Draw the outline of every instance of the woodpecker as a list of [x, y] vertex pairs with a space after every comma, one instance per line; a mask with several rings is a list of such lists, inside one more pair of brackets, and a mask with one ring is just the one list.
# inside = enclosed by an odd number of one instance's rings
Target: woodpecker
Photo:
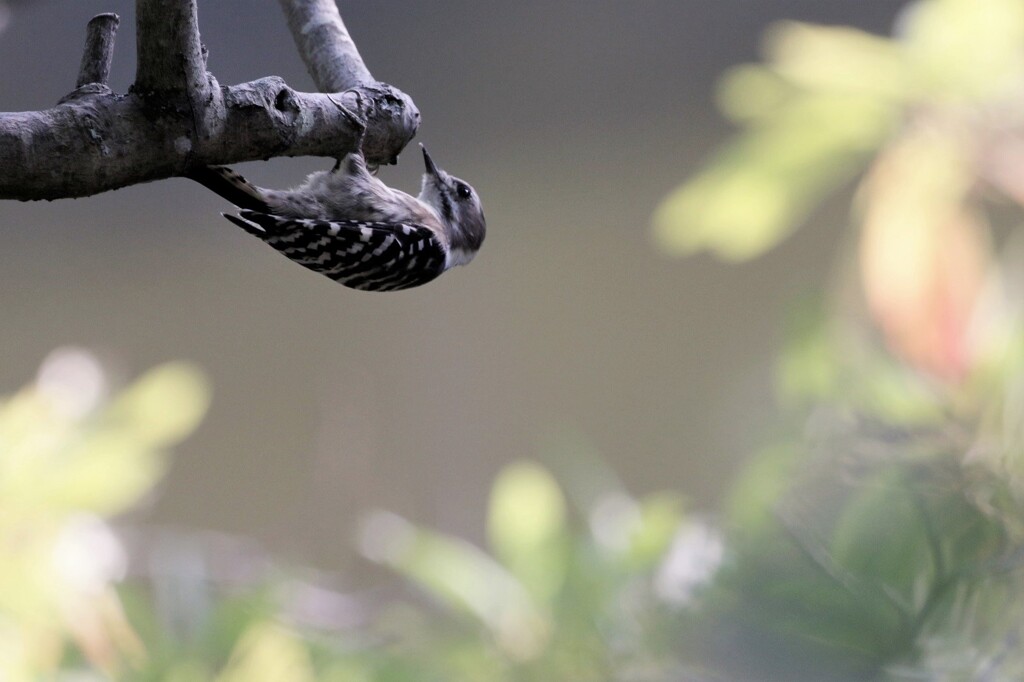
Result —
[[482, 244], [487, 229], [479, 197], [470, 185], [438, 168], [425, 148], [421, 145], [425, 166], [419, 197], [390, 188], [369, 172], [362, 153], [352, 153], [340, 160], [333, 170], [312, 173], [301, 186], [288, 190], [274, 190], [257, 187], [229, 168], [210, 166], [193, 171], [189, 176], [239, 207], [238, 215], [226, 213], [221, 215], [294, 261], [351, 288], [366, 291], [392, 291], [416, 287], [428, 283], [453, 266], [469, 264]]

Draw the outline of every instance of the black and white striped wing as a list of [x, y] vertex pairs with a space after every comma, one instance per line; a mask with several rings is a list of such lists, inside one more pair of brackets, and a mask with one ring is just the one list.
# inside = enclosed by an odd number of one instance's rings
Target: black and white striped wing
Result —
[[444, 271], [446, 259], [443, 247], [432, 231], [422, 225], [351, 221], [335, 221], [290, 218], [242, 209], [238, 216], [224, 214], [229, 220], [273, 247], [291, 260], [329, 277], [350, 288], [368, 291], [392, 291], [417, 287], [434, 279]]

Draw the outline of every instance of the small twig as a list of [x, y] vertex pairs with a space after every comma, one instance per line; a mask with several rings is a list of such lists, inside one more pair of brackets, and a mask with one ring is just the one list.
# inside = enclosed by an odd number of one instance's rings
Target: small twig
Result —
[[155, 93], [179, 92], [188, 95], [191, 101], [203, 101], [211, 86], [206, 72], [206, 61], [200, 38], [195, 0], [137, 0], [137, 72], [133, 91], [146, 96]]
[[365, 65], [341, 18], [335, 0], [279, 0], [300, 54], [318, 89], [322, 92], [340, 92], [361, 84], [371, 83], [375, 80]]
[[93, 83], [105, 85], [107, 84], [112, 63], [116, 32], [119, 24], [119, 18], [117, 14], [105, 13], [94, 16], [88, 23], [86, 41], [79, 72], [76, 87], [81, 87]]

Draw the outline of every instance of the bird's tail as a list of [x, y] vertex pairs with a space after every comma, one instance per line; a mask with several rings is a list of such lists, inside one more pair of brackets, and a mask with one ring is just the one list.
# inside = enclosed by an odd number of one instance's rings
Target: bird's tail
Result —
[[241, 175], [226, 166], [205, 166], [193, 170], [186, 176], [201, 184], [240, 208], [266, 213], [272, 210], [266, 201], [261, 190], [249, 182]]
[[250, 234], [265, 240], [271, 237], [279, 236], [289, 230], [293, 230], [300, 224], [313, 221], [299, 221], [272, 214], [242, 209], [237, 215], [222, 213], [224, 217]]

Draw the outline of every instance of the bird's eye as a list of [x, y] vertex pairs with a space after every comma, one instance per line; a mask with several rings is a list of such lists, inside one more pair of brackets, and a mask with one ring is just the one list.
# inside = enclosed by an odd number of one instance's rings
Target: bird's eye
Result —
[[464, 183], [456, 183], [456, 191], [458, 198], [465, 199], [471, 197], [472, 191], [470, 187]]

